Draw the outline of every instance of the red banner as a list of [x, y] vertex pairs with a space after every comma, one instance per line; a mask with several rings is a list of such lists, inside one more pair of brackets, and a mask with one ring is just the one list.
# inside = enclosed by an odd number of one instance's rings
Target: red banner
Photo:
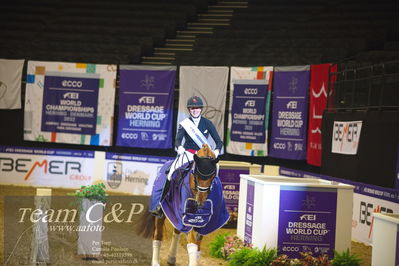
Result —
[[321, 64], [319, 65], [312, 65], [311, 68], [310, 91], [309, 116], [308, 138], [307, 157], [307, 163], [313, 165], [317, 166], [321, 166], [321, 152], [322, 146], [321, 128], [322, 118], [323, 112], [326, 106], [328, 92], [331, 96], [332, 91], [329, 92], [328, 88], [329, 72], [337, 72], [337, 65], [327, 64]]

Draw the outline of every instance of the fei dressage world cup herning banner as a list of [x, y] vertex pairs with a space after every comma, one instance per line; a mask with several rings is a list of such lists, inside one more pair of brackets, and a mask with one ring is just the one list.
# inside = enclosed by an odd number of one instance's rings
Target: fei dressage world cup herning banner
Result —
[[270, 149], [269, 155], [276, 158], [302, 160], [306, 159], [307, 113], [308, 104], [307, 99], [309, 87], [309, 75], [310, 65], [302, 66], [275, 67], [274, 77], [272, 119], [272, 125]]
[[173, 91], [175, 86], [176, 66], [147, 66], [121, 65], [120, 70], [119, 114], [117, 137], [117, 146], [167, 149], [172, 147], [173, 94]]
[[269, 111], [270, 107], [271, 89], [273, 67], [231, 67], [229, 119], [228, 123], [227, 148], [227, 152], [233, 154], [251, 156], [267, 156]]
[[[204, 102], [204, 108], [201, 115], [212, 121], [218, 132], [222, 140], [224, 135], [224, 114], [226, 99], [228, 72], [228, 67], [216, 67], [194, 66], [180, 66], [180, 74], [179, 107], [177, 120], [178, 124], [188, 116], [188, 113], [186, 105], [188, 98], [195, 95], [201, 97]], [[208, 142], [214, 150], [215, 146], [213, 140]]]
[[21, 109], [21, 84], [23, 68], [24, 64], [24, 60], [20, 60], [0, 59], [0, 109]]
[[24, 140], [104, 146], [111, 146], [112, 137], [112, 123], [114, 111], [114, 105], [116, 78], [116, 65], [106, 65], [75, 63], [29, 61], [27, 71], [24, 122]]
[[[328, 91], [329, 83], [330, 72], [336, 72], [337, 68], [337, 64], [320, 64], [311, 66], [310, 90], [309, 115], [308, 138], [307, 151], [307, 163], [317, 166], [321, 166], [321, 150], [322, 148], [321, 127], [323, 112], [326, 106], [328, 95], [326, 94], [332, 94], [332, 90]], [[330, 81], [333, 82], [333, 78], [331, 78]]]

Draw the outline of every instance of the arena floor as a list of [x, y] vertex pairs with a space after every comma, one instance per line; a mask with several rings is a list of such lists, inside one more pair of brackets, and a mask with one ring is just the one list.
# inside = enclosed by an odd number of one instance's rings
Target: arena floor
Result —
[[[8, 253], [5, 258], [5, 246], [8, 242], [5, 239], [5, 205], [5, 196], [34, 196], [36, 193], [36, 188], [32, 187], [10, 186], [0, 185], [0, 213], [1, 217], [0, 222], [0, 263], [3, 265], [25, 265], [29, 263], [30, 253], [30, 245], [31, 237], [20, 242], [25, 242], [25, 248], [18, 248], [18, 252], [13, 252], [11, 257]], [[72, 245], [76, 246], [76, 236], [69, 236], [53, 243], [58, 243], [59, 247], [50, 246], [51, 253], [50, 260], [50, 265], [124, 265], [120, 263], [115, 264], [108, 258], [102, 258], [95, 260], [84, 260], [76, 254], [76, 249], [64, 249], [65, 246]], [[203, 238], [204, 239], [201, 248], [201, 258], [198, 265], [206, 266], [227, 265], [226, 261], [220, 259], [216, 259], [209, 256], [209, 244], [215, 236], [221, 233], [235, 234], [235, 230], [223, 228]], [[117, 248], [122, 245], [130, 249], [134, 250], [135, 244], [139, 245], [143, 243], [135, 243], [141, 241], [133, 241], [130, 233], [134, 230], [130, 227], [122, 225], [110, 230], [111, 234], [117, 235], [117, 240], [112, 248]], [[362, 265], [367, 266], [371, 265], [371, 247], [357, 242], [352, 242], [352, 252], [360, 257], [363, 261]], [[188, 257], [185, 249], [186, 243], [186, 239], [182, 235], [178, 248], [177, 265], [187, 265]], [[172, 233], [170, 226], [168, 226], [166, 231], [165, 240], [161, 249], [161, 253], [162, 265], [167, 265], [166, 261], [169, 245], [169, 240]], [[74, 190], [62, 189], [52, 189], [52, 195], [59, 196], [65, 196]], [[10, 236], [8, 227], [7, 231], [6, 235]], [[144, 245], [148, 249], [150, 249], [150, 245]], [[145, 256], [148, 256], [148, 251], [147, 249]], [[68, 254], [64, 254], [66, 250]], [[62, 249], [63, 254], [60, 253]], [[64, 259], [66, 256], [67, 260]]]

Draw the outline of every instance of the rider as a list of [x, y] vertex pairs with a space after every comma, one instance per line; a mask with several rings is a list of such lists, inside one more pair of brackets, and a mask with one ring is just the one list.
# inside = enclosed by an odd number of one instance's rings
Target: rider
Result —
[[[206, 143], [210, 134], [216, 145], [215, 150], [213, 150], [215, 157], [218, 157], [223, 146], [223, 143], [215, 127], [211, 121], [201, 115], [204, 105], [202, 99], [197, 96], [191, 96], [187, 102], [187, 106], [190, 116], [182, 121], [179, 125], [175, 141], [175, 145], [178, 155], [181, 156], [185, 153], [190, 161], [193, 160], [193, 155], [202, 147], [201, 143]], [[174, 170], [181, 166], [181, 165], [184, 160], [179, 160], [177, 157], [171, 168], [172, 168], [168, 175], [169, 181]], [[184, 137], [184, 145], [182, 143]]]

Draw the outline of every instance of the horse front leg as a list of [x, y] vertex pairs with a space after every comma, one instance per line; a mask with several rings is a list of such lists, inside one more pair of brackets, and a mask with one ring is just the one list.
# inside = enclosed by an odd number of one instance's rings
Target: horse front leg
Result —
[[189, 259], [189, 266], [197, 266], [200, 253], [200, 246], [202, 238], [202, 235], [198, 234], [195, 230], [191, 230], [188, 234], [187, 239], [188, 245], [187, 243], [187, 248]]
[[153, 249], [151, 266], [160, 266], [160, 254], [161, 244], [163, 233], [164, 224], [165, 220], [165, 216], [161, 217], [163, 218], [155, 218], [154, 232], [153, 239]]
[[176, 257], [178, 244], [180, 236], [180, 231], [174, 229], [172, 238], [171, 243], [169, 250], [167, 262], [170, 265], [175, 265], [176, 263]]

